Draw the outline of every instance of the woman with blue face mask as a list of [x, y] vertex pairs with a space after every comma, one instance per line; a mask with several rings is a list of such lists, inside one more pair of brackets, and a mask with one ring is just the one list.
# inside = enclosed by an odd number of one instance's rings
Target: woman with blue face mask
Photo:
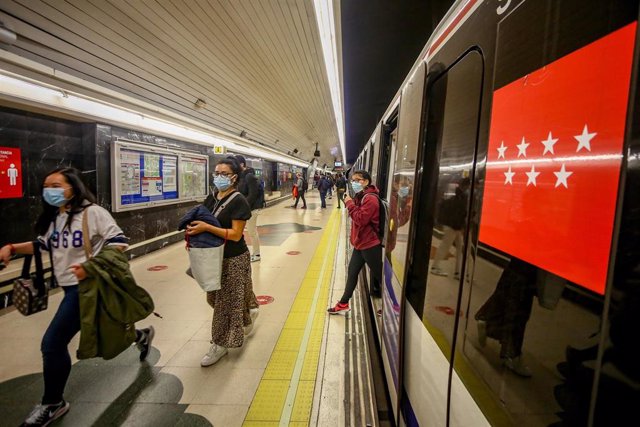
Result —
[[350, 309], [349, 301], [352, 296], [356, 286], [359, 274], [365, 263], [370, 267], [373, 278], [371, 285], [371, 292], [373, 297], [380, 297], [381, 293], [380, 286], [382, 282], [382, 247], [379, 237], [380, 217], [379, 210], [380, 206], [379, 191], [371, 182], [371, 177], [367, 171], [362, 170], [353, 172], [350, 184], [354, 194], [353, 199], [345, 193], [344, 201], [351, 220], [351, 230], [350, 239], [353, 250], [349, 264], [344, 294], [335, 306], [328, 309], [329, 314], [347, 313]]
[[[55, 280], [65, 293], [42, 340], [41, 347], [43, 359], [44, 393], [41, 403], [35, 407], [22, 426], [38, 426], [47, 425], [67, 412], [70, 405], [62, 397], [71, 368], [71, 360], [67, 346], [80, 329], [80, 301], [79, 282], [88, 277], [82, 264], [88, 260], [84, 248], [84, 240], [88, 239], [94, 255], [99, 253], [103, 247], [110, 246], [123, 250], [128, 246], [128, 240], [108, 211], [96, 205], [96, 199], [83, 182], [77, 169], [67, 167], [54, 170], [46, 176], [42, 187], [42, 212], [36, 223], [35, 229], [39, 236], [40, 248], [50, 252]], [[0, 249], [0, 261], [7, 265], [14, 254], [30, 255], [34, 253], [34, 242], [25, 242], [6, 245]], [[145, 360], [150, 348], [154, 333], [151, 327], [136, 331], [136, 343], [140, 352], [140, 361]], [[83, 221], [85, 215], [90, 236], [84, 236]]]
[[186, 233], [191, 236], [206, 232], [211, 233], [225, 240], [224, 255], [220, 290], [207, 292], [207, 301], [214, 310], [212, 322], [212, 345], [201, 361], [201, 366], [211, 366], [228, 353], [228, 348], [242, 347], [245, 336], [249, 334], [259, 313], [258, 305], [252, 286], [250, 254], [243, 236], [245, 224], [251, 217], [251, 209], [245, 198], [236, 188], [241, 170], [239, 164], [233, 159], [228, 158], [220, 161], [215, 168], [213, 183], [216, 188], [215, 193], [207, 197], [204, 204], [212, 213], [218, 211], [217, 217], [222, 227], [217, 227], [202, 221], [194, 221], [187, 228]]

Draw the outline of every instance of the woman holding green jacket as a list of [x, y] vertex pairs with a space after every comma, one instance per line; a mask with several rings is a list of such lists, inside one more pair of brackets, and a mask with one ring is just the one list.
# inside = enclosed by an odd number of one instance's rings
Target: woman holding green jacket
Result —
[[[113, 246], [124, 250], [128, 247], [127, 239], [107, 210], [93, 204], [97, 201], [80, 178], [80, 172], [73, 168], [65, 167], [54, 170], [45, 177], [42, 187], [42, 212], [35, 226], [42, 247], [51, 253], [53, 272], [58, 285], [64, 290], [64, 296], [42, 340], [41, 348], [43, 359], [44, 393], [41, 403], [37, 405], [21, 426], [43, 426], [64, 415], [69, 410], [69, 403], [64, 400], [63, 394], [71, 369], [71, 360], [68, 350], [68, 344], [81, 328], [78, 282], [87, 278], [87, 272], [82, 265], [87, 259], [83, 243], [88, 238], [93, 254], [98, 254], [104, 246]], [[34, 242], [24, 242], [4, 245], [0, 250], [0, 261], [7, 265], [14, 254], [34, 254]], [[144, 360], [148, 353], [154, 333], [151, 327], [136, 331], [136, 343], [141, 352], [140, 359]], [[86, 214], [89, 236], [85, 236], [83, 230], [83, 218]]]

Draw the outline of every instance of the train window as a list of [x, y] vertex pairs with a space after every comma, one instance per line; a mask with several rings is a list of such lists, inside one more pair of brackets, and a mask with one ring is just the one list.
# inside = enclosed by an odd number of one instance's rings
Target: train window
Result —
[[[610, 344], [602, 336], [610, 260], [635, 39], [636, 23], [628, 24], [629, 16], [638, 16], [637, 3], [633, 14], [622, 17], [617, 13], [632, 2], [600, 1], [590, 8], [577, 1], [526, 2], [500, 24], [488, 146], [481, 148], [487, 154], [473, 192], [470, 246], [473, 250], [467, 260], [469, 278], [464, 287], [456, 359], [460, 378], [492, 423], [501, 423], [495, 416], [510, 424], [545, 425], [620, 425], [618, 409], [624, 409], [622, 396], [638, 402], [638, 378], [631, 380], [612, 364], [606, 375]], [[534, 34], [544, 34], [543, 41], [533, 47], [519, 42]], [[452, 384], [451, 411], [462, 405]], [[597, 394], [595, 378], [599, 378], [602, 389]], [[596, 395], [601, 406], [591, 407]], [[633, 393], [628, 385], [637, 384]]]

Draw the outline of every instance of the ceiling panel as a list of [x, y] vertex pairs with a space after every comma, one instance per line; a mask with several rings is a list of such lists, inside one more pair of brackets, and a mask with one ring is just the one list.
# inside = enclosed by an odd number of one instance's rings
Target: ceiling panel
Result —
[[[11, 24], [18, 35], [16, 43], [6, 49], [14, 53], [211, 126], [236, 134], [246, 130], [248, 138], [286, 153], [298, 148], [301, 159], [311, 160], [317, 141], [322, 153], [320, 163], [333, 161], [330, 151], [340, 146], [312, 0], [2, 0], [0, 19]], [[196, 108], [194, 102], [199, 98], [206, 101], [205, 108]]]

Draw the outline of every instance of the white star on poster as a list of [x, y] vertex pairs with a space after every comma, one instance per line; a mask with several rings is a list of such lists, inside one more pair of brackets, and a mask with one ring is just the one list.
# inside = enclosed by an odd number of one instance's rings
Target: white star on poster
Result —
[[573, 172], [569, 172], [565, 170], [565, 165], [563, 162], [561, 169], [557, 172], [552, 172], [556, 175], [557, 179], [555, 186], [556, 187], [562, 185], [566, 187], [564, 188], [568, 188], [567, 178], [571, 175], [573, 174]]
[[517, 145], [519, 152], [518, 151], [518, 156], [519, 158], [522, 154], [525, 158], [526, 156], [526, 151], [527, 147], [531, 144], [527, 143], [526, 143], [525, 139], [523, 136], [521, 144]]
[[550, 151], [551, 154], [555, 154], [554, 151], [554, 146], [556, 142], [557, 144], [558, 138], [552, 138], [552, 134], [550, 131], [546, 140], [541, 141], [545, 148], [544, 147], [543, 155]]
[[498, 157], [498, 159], [503, 158], [504, 160], [505, 156], [505, 151], [506, 151], [508, 147], [504, 146], [504, 141], [501, 141], [501, 146], [497, 148], [498, 152], [499, 152]]
[[585, 125], [582, 133], [583, 134], [574, 136], [574, 137], [579, 143], [576, 152], [579, 152], [582, 148], [586, 148], [589, 151], [591, 151], [590, 142], [597, 134], [598, 133], [589, 133], [588, 130], [586, 123]]
[[511, 166], [509, 166], [509, 168], [507, 172], [504, 172], [505, 177], [505, 181], [504, 183], [505, 185], [508, 183], [512, 185], [513, 185], [512, 179], [515, 174], [516, 173], [511, 171]]
[[530, 172], [525, 172], [528, 178], [527, 185], [526, 183], [527, 186], [531, 184], [535, 186], [537, 186], [536, 179], [540, 172], [535, 171], [535, 165], [532, 165], [531, 170]]

